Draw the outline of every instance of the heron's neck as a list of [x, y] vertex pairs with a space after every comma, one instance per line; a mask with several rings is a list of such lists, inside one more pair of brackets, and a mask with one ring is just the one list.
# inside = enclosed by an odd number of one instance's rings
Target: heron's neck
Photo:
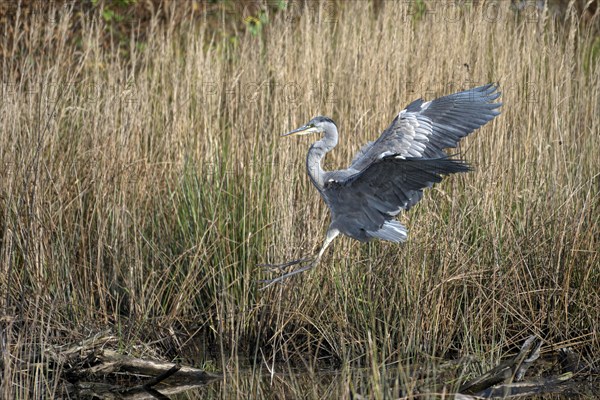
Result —
[[337, 145], [338, 141], [338, 135], [336, 130], [331, 132], [326, 132], [325, 136], [320, 140], [314, 143], [309, 149], [307, 157], [307, 168], [308, 174], [313, 184], [320, 190], [322, 190], [324, 186], [324, 171], [321, 166], [321, 162], [325, 155]]

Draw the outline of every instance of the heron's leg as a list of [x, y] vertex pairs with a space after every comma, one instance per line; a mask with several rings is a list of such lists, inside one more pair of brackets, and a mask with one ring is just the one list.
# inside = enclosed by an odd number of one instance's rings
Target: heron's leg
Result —
[[263, 290], [275, 283], [282, 281], [292, 276], [311, 269], [317, 265], [325, 251], [333, 241], [340, 233], [337, 229], [332, 229], [330, 228], [327, 232], [326, 238], [317, 256], [313, 260], [308, 259], [304, 259], [292, 261], [284, 264], [279, 264], [288, 266], [295, 265], [307, 261], [311, 262], [307, 265], [287, 273], [283, 275], [273, 279], [260, 281], [267, 284], [260, 290]]
[[326, 235], [326, 238], [315, 260], [318, 264], [318, 262], [327, 248], [340, 233], [340, 231], [334, 228], [329, 228]]

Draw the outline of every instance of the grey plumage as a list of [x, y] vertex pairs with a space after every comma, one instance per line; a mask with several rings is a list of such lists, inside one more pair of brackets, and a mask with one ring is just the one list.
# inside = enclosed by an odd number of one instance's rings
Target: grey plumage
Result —
[[446, 157], [434, 159], [402, 158], [397, 155], [390, 155], [378, 160], [362, 171], [340, 181], [333, 180], [326, 182], [321, 192], [332, 213], [330, 229], [336, 229], [348, 236], [363, 242], [375, 238], [396, 242], [400, 242], [406, 240], [406, 229], [396, 221], [391, 222], [403, 209], [407, 209], [421, 198], [422, 189], [430, 187], [435, 183], [441, 182], [443, 175], [460, 172], [467, 172], [470, 168], [466, 163]]
[[[499, 115], [500, 103], [494, 101], [501, 96], [494, 84], [483, 86], [449, 95], [431, 101], [415, 100], [399, 113], [391, 124], [376, 141], [362, 147], [346, 170], [324, 171], [321, 166], [321, 159], [338, 144], [338, 131], [335, 122], [327, 117], [317, 116], [303, 126], [285, 135], [299, 135], [320, 133], [324, 136], [310, 147], [306, 162], [308, 175], [331, 211], [331, 221], [325, 242], [316, 258], [307, 266], [269, 281], [273, 283], [315, 266], [327, 247], [340, 232], [359, 241], [367, 241], [375, 238], [395, 242], [401, 242], [407, 239], [407, 229], [394, 219], [403, 210], [407, 210], [422, 198], [423, 190], [441, 181], [443, 176], [471, 170], [468, 164], [460, 160], [449, 158], [444, 149], [456, 147], [461, 139]], [[305, 260], [283, 264], [288, 266]]]

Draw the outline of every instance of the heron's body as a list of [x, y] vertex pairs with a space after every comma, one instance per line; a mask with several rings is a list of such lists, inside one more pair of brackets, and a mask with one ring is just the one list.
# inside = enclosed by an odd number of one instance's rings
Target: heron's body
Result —
[[[307, 266], [270, 281], [275, 282], [315, 266], [327, 247], [340, 232], [362, 242], [376, 238], [398, 243], [407, 240], [407, 229], [394, 218], [403, 210], [407, 210], [422, 198], [423, 190], [442, 180], [442, 176], [471, 170], [465, 162], [447, 157], [444, 149], [457, 147], [459, 140], [491, 120], [500, 113], [497, 109], [502, 104], [494, 102], [500, 95], [495, 86], [491, 84], [428, 101], [416, 100], [398, 114], [391, 124], [376, 141], [368, 143], [357, 154], [347, 170], [323, 171], [321, 164], [322, 158], [338, 144], [338, 132], [336, 124], [328, 117], [315, 117], [306, 125], [287, 134], [294, 135], [321, 133], [323, 137], [310, 147], [306, 162], [308, 175], [331, 211], [331, 220], [326, 239], [317, 257]], [[297, 262], [282, 264], [288, 266]]]

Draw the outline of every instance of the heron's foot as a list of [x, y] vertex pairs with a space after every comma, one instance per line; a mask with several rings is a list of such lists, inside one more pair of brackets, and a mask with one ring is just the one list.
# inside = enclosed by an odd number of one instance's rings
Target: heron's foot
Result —
[[281, 264], [262, 264], [260, 265], [266, 267], [272, 270], [281, 270], [293, 265], [309, 263], [299, 268], [286, 273], [276, 278], [258, 281], [265, 284], [260, 290], [263, 290], [271, 286], [276, 283], [280, 282], [293, 276], [311, 269], [317, 265], [318, 259], [305, 258], [303, 259], [295, 260]]

